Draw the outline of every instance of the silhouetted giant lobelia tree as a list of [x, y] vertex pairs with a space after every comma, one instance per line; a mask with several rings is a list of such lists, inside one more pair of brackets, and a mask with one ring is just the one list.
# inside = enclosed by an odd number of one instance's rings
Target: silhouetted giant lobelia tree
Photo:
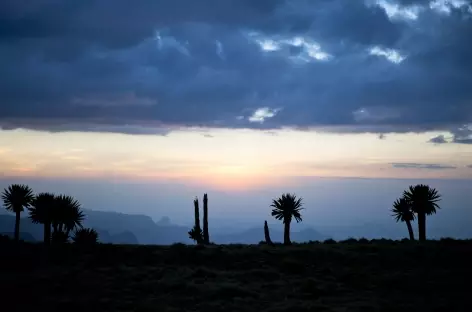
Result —
[[39, 193], [34, 199], [29, 210], [29, 217], [33, 223], [38, 224], [44, 224], [44, 234], [43, 238], [46, 245], [49, 245], [51, 238], [51, 218], [53, 207], [56, 204], [55, 195], [51, 193]]
[[284, 245], [291, 245], [290, 236], [290, 225], [293, 217], [297, 222], [297, 223], [302, 221], [302, 218], [300, 212], [303, 208], [302, 207], [302, 198], [298, 198], [293, 194], [285, 193], [279, 199], [274, 199], [271, 205], [274, 209], [272, 211], [271, 215], [275, 217], [278, 220], [283, 220], [284, 228]]
[[208, 245], [209, 244], [210, 244], [209, 232], [208, 225], [208, 197], [206, 193], [205, 193], [203, 197], [203, 214], [204, 212], [203, 221], [203, 243]]
[[94, 245], [98, 243], [98, 234], [96, 230], [89, 228], [83, 228], [76, 230], [73, 237], [72, 238], [73, 242], [78, 245], [89, 246]]
[[273, 244], [273, 242], [271, 241], [269, 228], [268, 227], [267, 221], [265, 219], [264, 226], [264, 230], [265, 240], [266, 244], [272, 246]]
[[189, 238], [193, 240], [198, 244], [204, 243], [203, 242], [203, 232], [201, 229], [200, 225], [199, 208], [199, 202], [197, 196], [194, 200], [194, 227], [188, 232], [189, 236]]
[[79, 202], [70, 196], [63, 195], [55, 196], [55, 203], [52, 210], [51, 221], [53, 229], [53, 233], [52, 238], [57, 238], [58, 242], [67, 241], [70, 232], [77, 228], [82, 228], [82, 223], [84, 219], [84, 215], [81, 210], [81, 206]]
[[410, 240], [414, 240], [414, 234], [411, 222], [412, 221], [414, 220], [415, 216], [408, 201], [404, 198], [401, 198], [396, 200], [393, 204], [392, 212], [397, 222], [401, 221], [406, 223], [408, 229]]
[[419, 240], [422, 241], [426, 240], [426, 215], [430, 215], [436, 213], [436, 209], [440, 208], [437, 202], [441, 200], [441, 195], [437, 191], [437, 190], [426, 185], [419, 184], [415, 186], [410, 186], [408, 190], [404, 191], [404, 197], [410, 205], [413, 212], [417, 214], [418, 222]]
[[29, 186], [25, 185], [14, 184], [3, 190], [2, 196], [1, 196], [6, 210], [15, 213], [15, 218], [14, 237], [15, 241], [19, 241], [20, 225], [20, 220], [21, 212], [26, 208], [30, 206], [34, 198], [33, 192]]

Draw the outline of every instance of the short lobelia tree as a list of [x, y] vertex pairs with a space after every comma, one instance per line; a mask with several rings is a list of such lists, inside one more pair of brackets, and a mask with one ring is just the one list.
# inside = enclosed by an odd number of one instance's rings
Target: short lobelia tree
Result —
[[414, 240], [414, 234], [412, 226], [412, 222], [415, 218], [414, 212], [412, 211], [411, 206], [408, 201], [404, 198], [398, 198], [393, 204], [393, 206], [391, 210], [393, 213], [392, 217], [393, 216], [397, 222], [404, 222], [406, 223], [409, 234], [410, 240]]

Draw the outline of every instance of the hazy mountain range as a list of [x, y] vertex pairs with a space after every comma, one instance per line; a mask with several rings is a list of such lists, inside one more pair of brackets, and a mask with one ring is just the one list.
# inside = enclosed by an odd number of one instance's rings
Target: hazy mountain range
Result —
[[[168, 217], [164, 217], [157, 222], [154, 222], [151, 217], [143, 215], [126, 214], [114, 212], [84, 210], [86, 217], [83, 226], [97, 229], [101, 241], [107, 243], [150, 244], [161, 244], [165, 245], [179, 242], [184, 243], [193, 243], [188, 237], [189, 226], [172, 224]], [[222, 231], [210, 232], [212, 241], [216, 243], [257, 243], [264, 239], [263, 226], [262, 223], [260, 228], [251, 228], [237, 232], [232, 232], [226, 233]], [[41, 241], [43, 236], [43, 227], [39, 224], [33, 224], [27, 217], [23, 217], [21, 221], [21, 230], [24, 240], [32, 240]], [[300, 231], [294, 231], [292, 234], [293, 241], [323, 240], [327, 237], [313, 229], [307, 228]], [[14, 226], [14, 216], [7, 214], [0, 214], [0, 233], [8, 234], [11, 233]], [[272, 229], [271, 234], [273, 241], [282, 241], [283, 235], [282, 230]]]
[[[194, 243], [188, 237], [187, 233], [191, 226], [173, 224], [168, 217], [163, 217], [157, 223], [150, 217], [145, 215], [89, 210], [84, 210], [86, 217], [83, 225], [98, 230], [100, 241], [105, 243], [128, 244], [155, 244], [164, 245], [176, 243]], [[318, 226], [314, 228], [294, 224], [291, 236], [293, 241], [300, 242], [332, 238], [339, 240], [351, 237], [358, 238], [383, 238], [400, 239], [406, 237], [406, 227], [402, 224], [395, 224], [392, 219], [392, 225], [371, 224], [340, 226]], [[211, 241], [220, 244], [237, 243], [254, 244], [264, 240], [263, 221], [260, 227], [252, 227], [244, 228], [240, 225], [236, 228], [218, 227], [219, 222], [214, 222], [215, 228], [210, 221], [210, 231]], [[28, 241], [41, 241], [43, 236], [43, 227], [39, 224], [33, 224], [25, 215], [21, 222], [21, 238]], [[430, 238], [438, 238], [448, 236], [458, 238], [472, 238], [472, 229], [459, 227], [452, 231], [448, 229], [447, 231], [437, 227], [428, 228]], [[0, 234], [11, 234], [14, 227], [14, 215], [6, 214], [0, 214]], [[269, 224], [272, 241], [279, 242], [283, 241], [283, 227], [277, 223]]]

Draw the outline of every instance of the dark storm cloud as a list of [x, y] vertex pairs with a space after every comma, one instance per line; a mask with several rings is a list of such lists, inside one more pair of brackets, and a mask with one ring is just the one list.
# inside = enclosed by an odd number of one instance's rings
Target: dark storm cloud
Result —
[[425, 1], [399, 1], [405, 5], [423, 5], [416, 19], [394, 19], [388, 10], [369, 1], [320, 0], [312, 1], [189, 0], [159, 1], [93, 0], [77, 1], [37, 0], [37, 1], [0, 1], [0, 127], [8, 129], [18, 127], [48, 129], [52, 131], [108, 129], [103, 131], [138, 133], [169, 127], [217, 127], [271, 129], [290, 127], [301, 129], [321, 128], [339, 132], [371, 132], [375, 133], [444, 130], [454, 132], [454, 143], [469, 143], [470, 132], [459, 129], [472, 120], [472, 72], [471, 14], [462, 7], [441, 13], [431, 9]]
[[435, 170], [454, 169], [458, 168], [457, 167], [449, 165], [439, 164], [432, 164], [412, 163], [391, 163], [392, 168], [405, 168], [418, 169]]
[[438, 135], [438, 136], [431, 138], [428, 142], [436, 144], [443, 144], [448, 143], [448, 142], [445, 137], [444, 135]]
[[439, 135], [430, 139], [428, 142], [436, 144], [454, 143], [463, 144], [472, 144], [472, 129], [468, 126], [461, 126], [463, 127], [455, 128], [450, 130], [450, 131], [452, 135], [448, 140], [444, 135]]

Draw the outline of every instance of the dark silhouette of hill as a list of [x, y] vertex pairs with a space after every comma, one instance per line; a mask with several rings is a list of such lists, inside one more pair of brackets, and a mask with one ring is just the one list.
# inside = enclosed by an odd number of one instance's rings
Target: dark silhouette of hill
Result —
[[84, 225], [88, 227], [107, 230], [111, 234], [117, 233], [122, 231], [127, 230], [134, 232], [133, 229], [137, 229], [140, 228], [144, 230], [154, 228], [156, 225], [152, 218], [148, 216], [144, 215], [132, 214], [126, 214], [117, 212], [107, 211], [99, 211], [83, 209], [85, 216], [86, 214], [86, 219], [84, 221]]
[[139, 243], [136, 237], [132, 232], [128, 231], [126, 231], [113, 235], [111, 235], [110, 239], [110, 243], [117, 244], [137, 244]]
[[[101, 229], [98, 227], [91, 227], [96, 229], [99, 234], [99, 241], [103, 243], [124, 244], [137, 244], [139, 243], [136, 237], [132, 232], [125, 230], [118, 230], [114, 233], [110, 233], [106, 230]], [[39, 241], [43, 241], [43, 226], [40, 224], [34, 224], [29, 218], [25, 217], [21, 219], [21, 228], [20, 239], [26, 241], [32, 242]], [[4, 214], [0, 214], [0, 233], [13, 237], [13, 233], [11, 231], [13, 228], [15, 220], [15, 216]], [[93, 224], [99, 224], [95, 220]]]
[[[25, 217], [21, 219], [21, 227], [20, 231], [23, 233], [27, 233], [36, 241], [43, 241], [43, 226], [40, 224], [33, 224], [29, 218]], [[0, 232], [5, 234], [13, 232], [15, 221], [15, 216], [8, 214], [0, 214]], [[20, 232], [20, 240], [21, 238], [21, 234]]]
[[[19, 235], [19, 239], [26, 242], [34, 242], [38, 241], [33, 237], [33, 235], [27, 232], [20, 232]], [[10, 237], [12, 240], [14, 237], [14, 233], [12, 232], [0, 232], [0, 235], [2, 235]]]
[[[144, 215], [127, 214], [115, 212], [84, 210], [87, 217], [84, 223], [85, 226], [106, 231], [111, 235], [128, 231], [134, 234], [140, 244], [158, 244], [167, 245], [175, 243], [193, 243], [188, 236], [189, 226], [173, 225], [169, 217], [162, 217], [159, 221], [154, 222], [151, 217]], [[254, 244], [259, 242], [264, 239], [263, 226], [256, 227], [238, 232], [230, 233], [218, 232], [212, 233], [211, 241], [219, 244], [232, 243], [237, 243]], [[310, 228], [292, 233], [293, 241], [298, 242], [303, 242], [313, 240], [324, 240], [328, 237]], [[271, 234], [276, 242], [283, 240], [283, 231], [276, 229], [277, 225], [271, 225]]]
[[[83, 226], [95, 229], [99, 234], [99, 241], [104, 243], [123, 244], [152, 244], [167, 245], [179, 242], [189, 244], [194, 244], [188, 237], [189, 226], [174, 225], [168, 217], [164, 217], [155, 223], [150, 216], [103, 211], [83, 210], [86, 217]], [[368, 223], [361, 225], [318, 226], [316, 230], [309, 228], [292, 231], [292, 241], [297, 242], [304, 242], [312, 240], [324, 240], [328, 238], [339, 240], [346, 239], [350, 237], [359, 238], [364, 237], [370, 239], [378, 238], [403, 239], [405, 235], [403, 227], [395, 227], [395, 224], [383, 224]], [[229, 233], [224, 229], [213, 230], [210, 222], [210, 230], [212, 234], [211, 241], [219, 244], [236, 243], [253, 244], [264, 240], [263, 224], [259, 227], [254, 227], [240, 231], [234, 230]], [[437, 239], [445, 237], [468, 238], [472, 237], [471, 228], [443, 228], [432, 225], [430, 229], [430, 238]], [[32, 236], [23, 238], [28, 241], [32, 238], [37, 241], [43, 241], [43, 226], [39, 224], [33, 224], [28, 217], [23, 217], [21, 221], [21, 232], [28, 233]], [[12, 233], [14, 226], [15, 219], [12, 214], [0, 214], [0, 233]], [[274, 242], [283, 242], [283, 229], [280, 224], [269, 224], [271, 237]]]
[[105, 243], [118, 244], [139, 244], [139, 242], [135, 235], [132, 232], [128, 231], [121, 232], [116, 234], [110, 234], [107, 230], [95, 229], [99, 235], [99, 242]]
[[160, 244], [165, 245], [179, 242], [184, 243], [191, 243], [187, 233], [189, 228], [171, 224], [169, 218], [164, 218], [157, 223], [153, 221], [151, 217], [145, 215], [131, 214], [127, 214], [115, 212], [87, 210], [83, 210], [87, 217], [84, 222], [84, 226], [107, 231], [112, 235], [125, 232], [130, 232], [134, 234], [140, 244]]
[[[86, 217], [83, 223], [84, 227], [93, 228], [99, 233], [99, 241], [104, 243], [123, 244], [148, 244], [169, 245], [175, 243], [193, 243], [188, 236], [189, 227], [173, 224], [168, 217], [164, 217], [157, 222], [154, 222], [151, 217], [144, 215], [127, 214], [115, 212], [84, 210]], [[255, 244], [264, 239], [263, 227], [262, 226], [231, 233], [219, 232], [213, 233], [211, 240], [216, 243], [222, 244], [231, 243], [236, 243]], [[324, 240], [328, 237], [312, 229], [308, 228], [300, 231], [293, 231], [292, 236], [294, 242], [303, 242], [313, 240]], [[43, 227], [39, 224], [33, 224], [29, 218], [25, 217], [21, 220], [22, 232], [30, 233], [33, 238], [37, 241], [42, 241], [43, 237]], [[0, 215], [0, 232], [8, 233], [13, 229], [14, 221], [14, 216], [5, 214]], [[278, 229], [277, 225], [271, 225], [271, 232], [274, 242], [279, 242], [283, 241], [283, 231]]]

